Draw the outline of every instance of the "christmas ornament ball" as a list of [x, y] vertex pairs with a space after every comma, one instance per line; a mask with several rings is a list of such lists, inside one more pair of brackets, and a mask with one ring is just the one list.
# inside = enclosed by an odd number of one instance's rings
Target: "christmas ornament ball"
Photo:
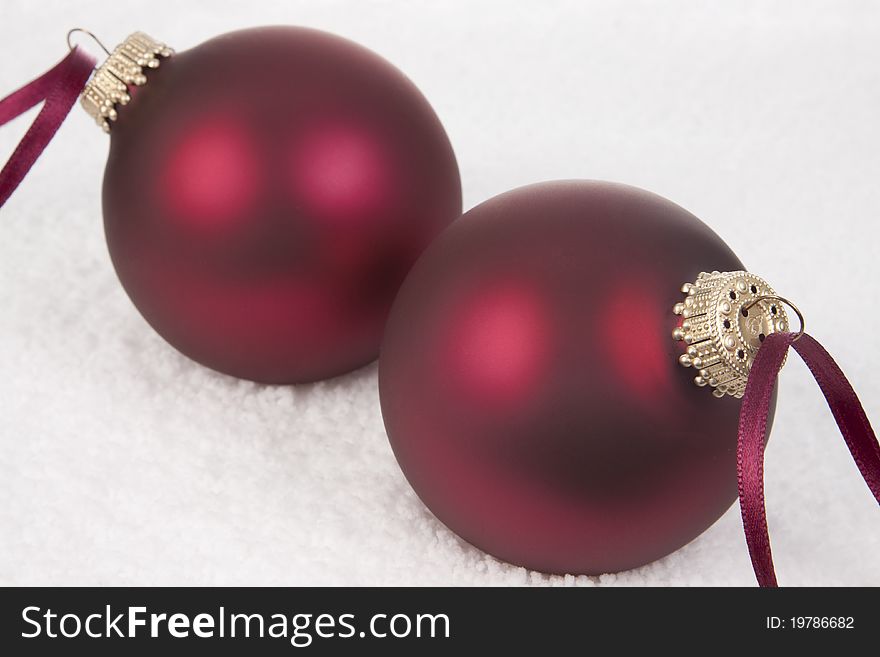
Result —
[[680, 320], [671, 309], [681, 298], [681, 285], [703, 271], [744, 269], [742, 263], [714, 232], [686, 210], [656, 195], [624, 185], [582, 180], [536, 184], [500, 195], [468, 211], [429, 247], [406, 278], [392, 309], [381, 351], [379, 379], [382, 412], [394, 454], [415, 492], [440, 521], [470, 543], [507, 562], [550, 573], [600, 574], [633, 568], [655, 560], [688, 543], [715, 522], [737, 498], [736, 449], [739, 401], [729, 396], [718, 400], [693, 384], [693, 371], [679, 366], [683, 345], [670, 337]]
[[345, 39], [306, 28], [276, 27], [232, 32], [162, 60], [143, 86], [131, 87], [132, 97], [113, 124], [103, 191], [104, 223], [111, 258], [123, 286], [142, 315], [173, 346], [196, 361], [227, 374], [268, 383], [308, 382], [340, 374], [375, 359], [388, 309], [405, 274], [429, 241], [462, 211], [458, 167], [445, 131], [425, 98], [403, 74], [379, 56]]

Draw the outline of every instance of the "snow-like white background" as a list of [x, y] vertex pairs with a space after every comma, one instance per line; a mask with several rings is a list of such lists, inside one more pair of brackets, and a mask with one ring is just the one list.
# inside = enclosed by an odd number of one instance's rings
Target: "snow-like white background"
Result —
[[[127, 1], [4, 0], [0, 12], [0, 96], [36, 76], [65, 53], [64, 35], [71, 26], [87, 26], [112, 45], [139, 28], [182, 50], [225, 31], [261, 24], [299, 24], [325, 29], [358, 41], [394, 62], [421, 87], [447, 128], [461, 165], [466, 208], [510, 188], [541, 180], [575, 177], [609, 179], [647, 188], [688, 208], [715, 229], [747, 264], [804, 309], [811, 332], [838, 358], [874, 419], [880, 420], [877, 284], [880, 280], [880, 3], [865, 1], [598, 2], [424, 1]], [[736, 506], [693, 544], [643, 569], [595, 578], [550, 577], [498, 562], [456, 538], [422, 506], [401, 475], [385, 437], [378, 404], [375, 364], [333, 381], [297, 387], [266, 387], [225, 377], [193, 364], [169, 347], [140, 318], [115, 278], [103, 240], [99, 192], [108, 140], [77, 107], [55, 140], [0, 216], [0, 584], [290, 585], [311, 584], [609, 584], [750, 585], [754, 583]], [[782, 584], [880, 584], [880, 517], [806, 368], [794, 355], [783, 371], [775, 432], [767, 453], [767, 504], [778, 571]], [[32, 114], [0, 130], [0, 155], [5, 158], [26, 128]]]

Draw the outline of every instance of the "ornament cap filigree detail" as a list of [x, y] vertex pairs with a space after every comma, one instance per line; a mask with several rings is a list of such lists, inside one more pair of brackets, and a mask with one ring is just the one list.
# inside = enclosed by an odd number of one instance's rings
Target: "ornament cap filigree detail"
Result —
[[680, 290], [685, 296], [683, 301], [675, 304], [672, 311], [683, 319], [673, 331], [672, 338], [686, 343], [686, 351], [679, 358], [680, 365], [697, 369], [695, 385], [711, 387], [713, 395], [720, 398], [728, 394], [738, 399], [743, 396], [751, 367], [758, 350], [768, 334], [790, 330], [788, 317], [783, 307], [784, 302], [764, 279], [745, 271], [721, 272], [701, 272], [694, 283], [685, 283]]
[[106, 60], [95, 72], [86, 86], [81, 96], [81, 104], [86, 111], [105, 132], [109, 133], [112, 123], [117, 119], [119, 107], [127, 104], [131, 99], [129, 86], [141, 86], [147, 83], [146, 70], [158, 68], [162, 59], [170, 57], [173, 53], [173, 49], [141, 32], [135, 32], [112, 51]]

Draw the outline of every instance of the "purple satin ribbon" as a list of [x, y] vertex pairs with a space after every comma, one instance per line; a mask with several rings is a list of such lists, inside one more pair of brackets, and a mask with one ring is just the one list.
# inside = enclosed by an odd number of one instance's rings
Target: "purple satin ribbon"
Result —
[[75, 48], [62, 60], [50, 70], [0, 101], [0, 127], [45, 100], [43, 107], [4, 167], [0, 172], [0, 208], [4, 205], [51, 140], [67, 115], [87, 82], [96, 62], [92, 57]]
[[858, 468], [875, 498], [880, 504], [880, 446], [857, 395], [839, 367], [823, 347], [811, 336], [804, 334], [796, 341], [794, 333], [785, 332], [768, 335], [759, 350], [751, 369], [740, 412], [737, 458], [740, 503], [745, 534], [753, 566], [759, 585], [763, 587], [778, 587], [773, 563], [765, 509], [763, 472], [764, 442], [771, 395], [788, 348], [792, 345], [809, 368], [823, 393], [840, 430]]

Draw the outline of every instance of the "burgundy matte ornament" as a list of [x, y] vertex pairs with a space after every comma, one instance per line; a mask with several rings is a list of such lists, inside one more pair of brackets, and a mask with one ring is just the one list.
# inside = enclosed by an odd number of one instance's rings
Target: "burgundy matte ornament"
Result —
[[[460, 180], [454, 154], [439, 120], [415, 86], [387, 61], [348, 40], [310, 29], [277, 26], [228, 33], [180, 54], [157, 54], [137, 87], [127, 80], [118, 96], [91, 98], [87, 88], [85, 104], [112, 136], [103, 193], [106, 238], [121, 283], [142, 315], [166, 340], [189, 357], [227, 374], [268, 383], [309, 382], [343, 373], [374, 360], [390, 304], [405, 273], [431, 239], [461, 212]], [[145, 35], [133, 35], [127, 43], [137, 48]]]
[[670, 311], [681, 298], [680, 286], [701, 271], [744, 269], [738, 258], [705, 224], [675, 204], [639, 189], [611, 183], [570, 181], [533, 185], [503, 194], [472, 209], [440, 236], [416, 264], [401, 289], [388, 321], [379, 366], [382, 413], [395, 455], [414, 490], [439, 519], [468, 542], [506, 561], [545, 572], [598, 574], [637, 567], [672, 552], [705, 531], [736, 500], [738, 399], [715, 399], [694, 387], [693, 375], [679, 365], [682, 346], [670, 338], [681, 319]]

